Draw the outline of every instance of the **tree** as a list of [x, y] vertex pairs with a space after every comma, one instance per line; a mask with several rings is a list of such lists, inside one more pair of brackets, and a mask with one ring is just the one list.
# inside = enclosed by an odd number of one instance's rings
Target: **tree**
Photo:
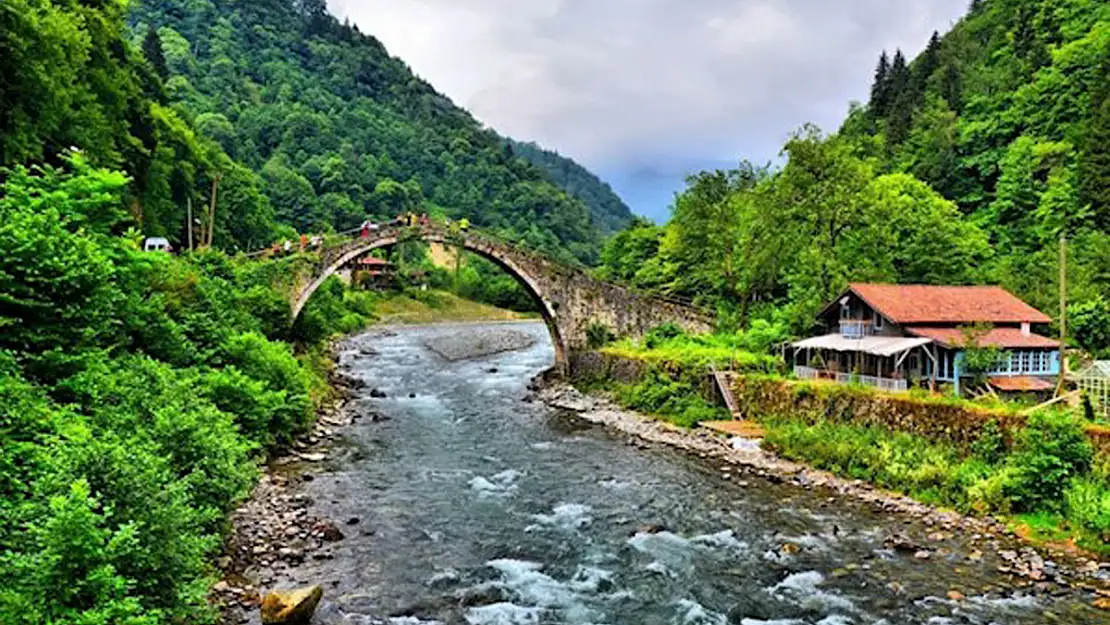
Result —
[[889, 151], [901, 145], [908, 136], [911, 127], [915, 105], [915, 94], [911, 84], [911, 74], [901, 50], [897, 50], [890, 70], [889, 89], [890, 107], [887, 118], [887, 145]]
[[148, 28], [142, 44], [142, 53], [160, 78], [164, 81], [169, 77], [169, 71], [165, 56], [163, 51], [161, 39], [157, 30], [152, 24]]
[[1091, 92], [1083, 144], [1079, 159], [1079, 174], [1080, 202], [1089, 206], [1096, 222], [1101, 229], [1110, 229], [1110, 53], [1105, 58], [1095, 85]]
[[919, 102], [924, 100], [926, 89], [931, 78], [941, 65], [941, 40], [938, 32], [934, 31], [926, 48], [915, 62], [912, 71], [912, 82], [911, 87], [915, 95], [915, 99]]
[[874, 79], [871, 90], [869, 109], [872, 115], [876, 119], [885, 117], [888, 111], [890, 103], [889, 83], [890, 63], [887, 52], [884, 50], [881, 55], [875, 73]]
[[736, 170], [704, 172], [688, 179], [690, 187], [676, 199], [671, 221], [661, 246], [663, 256], [675, 264], [673, 272], [679, 290], [713, 302], [738, 307], [735, 311], [743, 321], [768, 264], [756, 260], [765, 239], [760, 236], [762, 222], [752, 217], [757, 210], [753, 192], [769, 174], [768, 169], [743, 162]]
[[954, 199], [959, 185], [958, 132], [958, 115], [949, 108], [946, 101], [936, 96], [930, 96], [919, 115], [901, 152], [901, 168], [927, 183], [947, 198]]
[[938, 93], [946, 102], [949, 108], [958, 114], [962, 111], [963, 101], [963, 94], [962, 79], [960, 75], [959, 69], [955, 62], [949, 61], [944, 65], [939, 83]]

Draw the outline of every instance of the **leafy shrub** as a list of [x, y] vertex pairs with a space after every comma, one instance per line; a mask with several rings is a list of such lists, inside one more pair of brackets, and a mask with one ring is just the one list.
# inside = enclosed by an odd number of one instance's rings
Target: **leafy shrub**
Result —
[[1018, 432], [1014, 455], [1008, 461], [1017, 471], [1016, 479], [1009, 487], [1008, 495], [1014, 500], [1016, 509], [1020, 511], [1059, 510], [1063, 503], [1063, 495], [1072, 479], [1085, 473], [1090, 469], [1093, 451], [1078, 419], [1067, 413], [1055, 411], [1041, 411], [1030, 416], [1027, 427]]
[[616, 394], [617, 400], [628, 408], [662, 416], [677, 425], [690, 428], [702, 421], [710, 420], [721, 417], [721, 410], [711, 405], [701, 396], [695, 383], [689, 380], [679, 380], [656, 368], [651, 368], [639, 383], [618, 387]]
[[587, 345], [590, 349], [598, 349], [614, 341], [616, 337], [607, 325], [597, 322], [592, 322], [586, 327]]
[[672, 323], [667, 323], [656, 327], [648, 332], [644, 338], [644, 344], [648, 349], [652, 349], [658, 346], [663, 342], [675, 339], [684, 335], [684, 331], [676, 324]]
[[274, 416], [279, 422], [292, 424], [291, 434], [301, 431], [311, 423], [312, 415], [311, 391], [312, 385], [312, 376], [294, 356], [289, 346], [271, 341], [256, 333], [247, 333], [231, 337], [225, 346], [225, 357], [227, 364], [233, 365], [245, 375], [263, 382], [269, 390], [285, 393], [285, 404], [279, 414]]
[[991, 419], [984, 424], [978, 437], [972, 444], [973, 455], [989, 464], [998, 464], [1003, 458], [1006, 452], [1006, 444], [1004, 434], [996, 419]]
[[1064, 494], [1067, 515], [1070, 520], [1082, 528], [1092, 533], [1103, 543], [1110, 543], [1110, 490], [1105, 481], [1101, 480], [1094, 476], [1087, 476], [1073, 479]]
[[279, 443], [284, 444], [291, 442], [291, 434], [297, 425], [289, 411], [285, 410], [286, 392], [270, 390], [264, 382], [250, 377], [232, 367], [209, 371], [203, 376], [201, 385], [203, 396], [224, 412], [233, 415], [240, 430], [248, 438], [264, 448], [270, 448]]

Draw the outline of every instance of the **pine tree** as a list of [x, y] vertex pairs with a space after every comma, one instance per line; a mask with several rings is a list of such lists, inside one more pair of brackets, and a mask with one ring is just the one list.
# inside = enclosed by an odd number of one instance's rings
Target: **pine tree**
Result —
[[167, 79], [169, 75], [168, 66], [164, 54], [161, 40], [157, 30], [151, 24], [148, 29], [142, 44], [142, 51], [144, 56], [151, 65], [157, 74], [163, 81]]
[[871, 95], [869, 109], [875, 119], [885, 117], [889, 107], [888, 86], [890, 67], [889, 57], [885, 49], [881, 55], [875, 74], [875, 78], [871, 90]]
[[888, 75], [889, 77], [887, 83], [888, 87], [887, 92], [888, 101], [892, 103], [898, 99], [908, 87], [910, 82], [910, 73], [906, 59], [901, 50], [897, 49]]
[[904, 56], [901, 50], [897, 50], [889, 73], [888, 88], [888, 94], [891, 104], [887, 116], [887, 141], [888, 149], [892, 149], [904, 142], [910, 133], [915, 105], [915, 95], [911, 87], [911, 75]]
[[1097, 223], [1104, 228], [1110, 227], [1110, 81], [1110, 55], [1104, 61], [1100, 76], [1090, 98], [1090, 108], [1085, 136], [1085, 144], [1080, 155], [1080, 201], [1083, 206], [1089, 205]]
[[913, 67], [912, 88], [918, 102], [923, 104], [926, 88], [930, 79], [940, 66], [941, 62], [940, 54], [941, 50], [941, 40], [938, 32], [934, 31], [928, 45]]
[[963, 97], [963, 90], [962, 79], [959, 69], [955, 63], [950, 61], [944, 66], [939, 83], [939, 95], [947, 102], [949, 107], [958, 114], [962, 111]]

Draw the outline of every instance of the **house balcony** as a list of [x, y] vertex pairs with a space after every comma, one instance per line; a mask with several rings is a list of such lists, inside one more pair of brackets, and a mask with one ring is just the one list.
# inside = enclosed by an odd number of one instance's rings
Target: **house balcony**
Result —
[[848, 320], [847, 319], [839, 321], [840, 329], [840, 333], [843, 337], [851, 339], [859, 339], [874, 335], [874, 323], [870, 320]]
[[867, 375], [822, 370], [804, 366], [795, 366], [794, 371], [795, 377], [802, 380], [825, 380], [834, 381], [841, 384], [856, 384], [890, 392], [904, 392], [909, 388], [907, 380]]

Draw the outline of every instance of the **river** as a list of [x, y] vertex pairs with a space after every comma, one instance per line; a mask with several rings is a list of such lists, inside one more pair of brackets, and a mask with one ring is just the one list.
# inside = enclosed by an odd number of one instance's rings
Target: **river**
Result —
[[[553, 363], [553, 352], [542, 323], [512, 324], [511, 329], [535, 336], [533, 347], [476, 359], [448, 362], [425, 347], [427, 339], [449, 333], [472, 335], [505, 326], [438, 326], [374, 331], [348, 340], [340, 356], [341, 369], [369, 385], [357, 402], [388, 419], [356, 421], [332, 447], [330, 458], [302, 488], [317, 515], [338, 520], [347, 537], [330, 547], [330, 559], [311, 559], [277, 573], [278, 585], [322, 583], [326, 597], [316, 616], [320, 623], [368, 624], [385, 615], [398, 625], [422, 623], [720, 625], [966, 624], [1107, 623], [1110, 619], [1087, 605], [1090, 598], [1068, 590], [1035, 596], [1010, 587], [990, 558], [969, 559], [972, 548], [958, 537], [947, 540], [928, 561], [884, 548], [884, 538], [893, 529], [923, 541], [930, 530], [913, 519], [880, 514], [830, 494], [753, 478], [725, 479], [719, 466], [671, 449], [646, 445], [527, 400], [529, 380]], [[384, 392], [385, 398], [370, 399], [369, 388]]]

